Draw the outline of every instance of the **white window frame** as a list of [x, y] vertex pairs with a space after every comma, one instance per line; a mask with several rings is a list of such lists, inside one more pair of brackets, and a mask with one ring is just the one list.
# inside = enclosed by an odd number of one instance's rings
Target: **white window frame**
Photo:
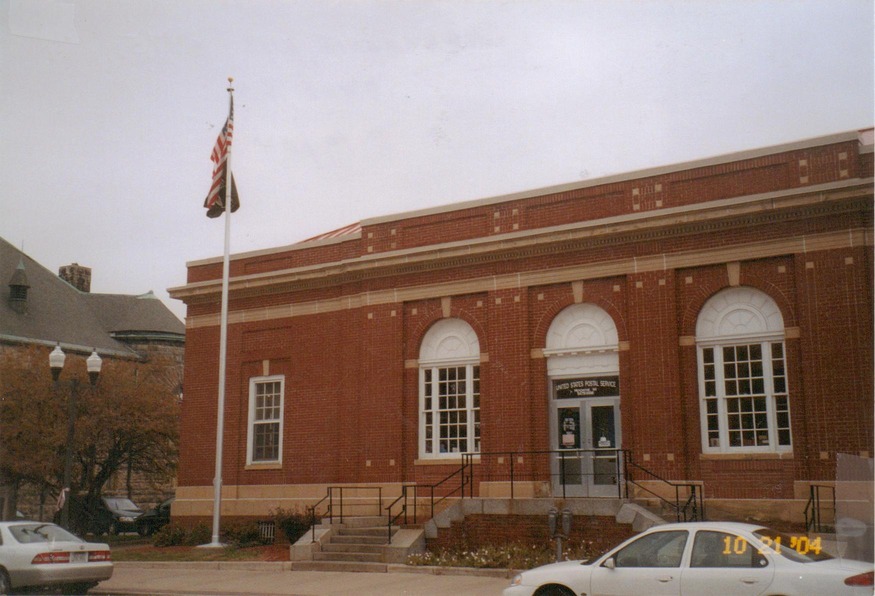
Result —
[[[783, 320], [780, 310], [774, 300], [762, 291], [747, 286], [737, 286], [720, 291], [708, 300], [699, 314], [696, 332], [697, 362], [702, 453], [711, 454], [786, 453], [793, 451], [787, 354]], [[747, 357], [733, 358], [743, 347], [758, 347], [760, 356], [753, 360], [749, 350]], [[732, 350], [734, 356], [729, 363], [724, 360], [724, 350]], [[739, 406], [739, 413], [730, 413], [730, 401]], [[730, 429], [730, 417], [741, 425]], [[757, 400], [764, 401], [765, 411], [757, 407]], [[712, 362], [706, 362], [706, 353], [710, 349]], [[732, 445], [734, 437], [740, 438], [742, 444]], [[780, 355], [772, 349], [779, 345]], [[727, 378], [726, 371], [731, 369], [732, 376]], [[766, 422], [764, 430], [757, 422]]]
[[[786, 406], [784, 416], [790, 418], [789, 389], [786, 371], [786, 346], [782, 338], [774, 338], [761, 341], [742, 341], [722, 343], [702, 344], [698, 345], [699, 389], [701, 415], [702, 453], [775, 453], [792, 452], [792, 426], [788, 421], [786, 429], [789, 434], [789, 443], [780, 445], [777, 406], [779, 399], [784, 400]], [[764, 389], [763, 393], [749, 393], [729, 394], [724, 371], [724, 348], [738, 348], [742, 346], [759, 346], [762, 355], [763, 383]], [[759, 445], [731, 445], [731, 434], [740, 431], [730, 428], [729, 402], [734, 399], [761, 398], [765, 400], [767, 426], [764, 434], [761, 428], [746, 432], [756, 432], [759, 436], [755, 438]], [[776, 344], [781, 346], [782, 352], [780, 358], [785, 372], [778, 381], [783, 383], [783, 392], [776, 391], [774, 363], [777, 357], [773, 355], [773, 348]], [[707, 409], [709, 400], [715, 400], [717, 405], [718, 437], [717, 444], [713, 446], [709, 418], [714, 414]], [[706, 374], [706, 365], [704, 353], [707, 348], [713, 350], [713, 374]], [[713, 389], [705, 386], [708, 381], [713, 381]], [[767, 443], [763, 445], [762, 436], [767, 435]]]
[[[420, 389], [420, 438], [419, 445], [420, 459], [459, 459], [463, 453], [478, 453], [480, 449], [480, 363], [455, 363], [432, 364], [420, 367], [419, 381]], [[440, 408], [440, 388], [442, 383], [460, 382], [459, 378], [446, 381], [441, 381], [441, 371], [450, 371], [455, 370], [464, 370], [465, 392], [454, 392], [453, 397], [463, 397], [465, 402], [464, 408]], [[442, 424], [441, 417], [446, 414], [450, 416], [455, 412], [465, 412], [465, 419], [464, 423], [452, 422]], [[441, 443], [445, 442], [464, 441], [466, 449], [462, 450], [450, 448], [446, 451], [441, 451]], [[455, 437], [440, 435], [443, 427], [450, 428], [465, 429]], [[430, 373], [431, 378], [430, 391], [426, 381]], [[431, 437], [427, 436], [430, 430]]]
[[[283, 442], [284, 431], [285, 379], [284, 375], [274, 375], [270, 376], [251, 377], [249, 383], [249, 399], [247, 433], [247, 465], [272, 464], [282, 464]], [[277, 455], [276, 459], [254, 459], [256, 433], [254, 428], [258, 425], [265, 425], [267, 424], [278, 424]], [[257, 386], [268, 383], [279, 383], [279, 395], [278, 416], [263, 420], [256, 420], [257, 410]]]
[[[424, 459], [460, 459], [463, 453], [477, 453], [480, 449], [480, 380], [481, 376], [479, 340], [476, 333], [468, 323], [458, 318], [445, 318], [435, 323], [423, 337], [419, 355], [419, 458]], [[447, 380], [443, 390], [447, 393], [446, 408], [441, 409], [441, 370], [464, 369], [465, 381], [464, 393], [452, 387], [452, 380]], [[464, 450], [441, 452], [441, 440], [452, 442], [462, 440], [466, 442]], [[455, 429], [458, 435], [441, 438], [441, 428]], [[464, 412], [465, 420], [461, 423], [454, 419], [459, 413]], [[463, 399], [465, 404], [460, 408], [456, 406]], [[475, 380], [475, 367], [480, 371]], [[431, 384], [425, 381], [430, 374]], [[440, 419], [445, 414], [445, 420]]]

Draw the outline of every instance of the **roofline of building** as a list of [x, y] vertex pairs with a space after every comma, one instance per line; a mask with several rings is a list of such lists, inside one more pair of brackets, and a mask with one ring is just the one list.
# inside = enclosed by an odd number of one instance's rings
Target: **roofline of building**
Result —
[[[867, 128], [800, 140], [783, 144], [725, 154], [662, 166], [610, 175], [603, 177], [472, 200], [452, 203], [434, 207], [404, 212], [362, 220], [361, 227], [450, 212], [559, 193], [685, 171], [809, 148], [857, 140], [862, 146], [860, 153], [873, 152], [873, 129]], [[359, 231], [345, 235], [229, 255], [231, 260], [239, 260], [335, 244], [361, 238], [361, 229]], [[187, 268], [221, 263], [224, 257], [210, 257], [186, 262]]]
[[78, 353], [86, 355], [91, 353], [96, 350], [99, 355], [128, 359], [141, 359], [140, 355], [133, 351], [124, 351], [105, 348], [99, 348], [65, 342], [59, 342], [41, 339], [28, 338], [10, 335], [0, 334], [0, 344], [16, 344], [35, 345], [47, 347], [52, 347], [59, 345], [66, 352]]
[[863, 131], [851, 131], [821, 137], [817, 137], [778, 145], [742, 151], [634, 171], [620, 173], [592, 179], [533, 189], [497, 196], [478, 199], [367, 219], [362, 221], [362, 226], [371, 225], [460, 210], [572, 191], [599, 186], [658, 176], [751, 159], [814, 147], [834, 144], [856, 140], [871, 151], [873, 145], [863, 145]]
[[[539, 238], [554, 237], [558, 234], [566, 238], [582, 234], [591, 234], [601, 228], [610, 227], [615, 231], [621, 228], [640, 228], [642, 220], [649, 219], [656, 226], [665, 226], [667, 221], [679, 217], [685, 220], [723, 213], [728, 209], [762, 211], [765, 204], [771, 209], [787, 206], [787, 201], [800, 196], [805, 203], [816, 204], [823, 202], [829, 194], [839, 199], [870, 192], [874, 178], [844, 180], [805, 187], [723, 199], [706, 203], [666, 208], [641, 213], [627, 214], [592, 220], [506, 233], [482, 238], [423, 246], [360, 256], [331, 262], [235, 276], [230, 281], [233, 291], [269, 285], [284, 277], [288, 281], [310, 278], [329, 270], [346, 273], [357, 271], [372, 270], [377, 267], [402, 263], [406, 266], [434, 258], [446, 258], [452, 254], [462, 253], [470, 257], [479, 252], [491, 250], [490, 246], [505, 249], [527, 243], [540, 243]], [[218, 292], [222, 282], [219, 277], [168, 289], [172, 298], [179, 299]]]

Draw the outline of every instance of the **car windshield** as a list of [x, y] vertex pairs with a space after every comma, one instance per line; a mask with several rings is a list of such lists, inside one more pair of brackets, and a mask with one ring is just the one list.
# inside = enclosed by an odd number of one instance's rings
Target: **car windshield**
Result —
[[800, 563], [808, 563], [832, 559], [833, 557], [821, 548], [821, 538], [810, 538], [804, 534], [789, 534], [766, 528], [762, 528], [753, 532], [763, 543], [770, 550], [792, 561]]
[[106, 505], [111, 509], [120, 510], [127, 510], [134, 511], [139, 510], [139, 507], [130, 500], [125, 498], [105, 498]]
[[23, 524], [10, 526], [9, 529], [14, 538], [20, 543], [26, 544], [33, 543], [44, 543], [60, 541], [82, 542], [82, 540], [59, 526], [52, 524], [45, 524], [35, 523], [33, 524]]

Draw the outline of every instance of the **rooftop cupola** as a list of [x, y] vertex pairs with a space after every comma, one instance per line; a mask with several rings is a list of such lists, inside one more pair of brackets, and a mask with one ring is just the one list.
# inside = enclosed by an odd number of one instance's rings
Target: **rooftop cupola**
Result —
[[23, 258], [19, 263], [8, 284], [10, 289], [9, 298], [9, 303], [14, 311], [23, 314], [27, 311], [27, 302], [29, 285], [25, 270]]

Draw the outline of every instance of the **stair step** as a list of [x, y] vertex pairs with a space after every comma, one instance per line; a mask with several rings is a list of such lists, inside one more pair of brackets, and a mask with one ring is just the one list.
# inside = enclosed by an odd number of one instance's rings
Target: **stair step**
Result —
[[[336, 534], [342, 536], [387, 536], [388, 530], [386, 526], [380, 527], [349, 527], [339, 528], [336, 530]], [[393, 528], [393, 533], [398, 529]]]
[[383, 550], [383, 545], [375, 545], [354, 543], [346, 544], [332, 542], [322, 546], [322, 552], [349, 553], [375, 553], [382, 554]]
[[332, 536], [330, 542], [337, 544], [367, 544], [374, 545], [387, 544], [388, 540], [388, 536], [385, 534], [378, 536], [337, 536], [339, 535]]
[[332, 519], [326, 518], [320, 520], [321, 524], [327, 527], [341, 525], [346, 528], [357, 527], [385, 527], [387, 524], [387, 520], [385, 517], [371, 516], [364, 516], [362, 517], [344, 517], [342, 522], [338, 516]]
[[296, 561], [291, 563], [291, 569], [297, 571], [330, 571], [353, 572], [365, 572], [386, 573], [388, 568], [387, 564], [381, 563], [353, 562], [325, 561]]
[[378, 563], [382, 562], [382, 553], [358, 552], [332, 552], [323, 551], [314, 553], [314, 561], [352, 562], [360, 563], [365, 562]]

